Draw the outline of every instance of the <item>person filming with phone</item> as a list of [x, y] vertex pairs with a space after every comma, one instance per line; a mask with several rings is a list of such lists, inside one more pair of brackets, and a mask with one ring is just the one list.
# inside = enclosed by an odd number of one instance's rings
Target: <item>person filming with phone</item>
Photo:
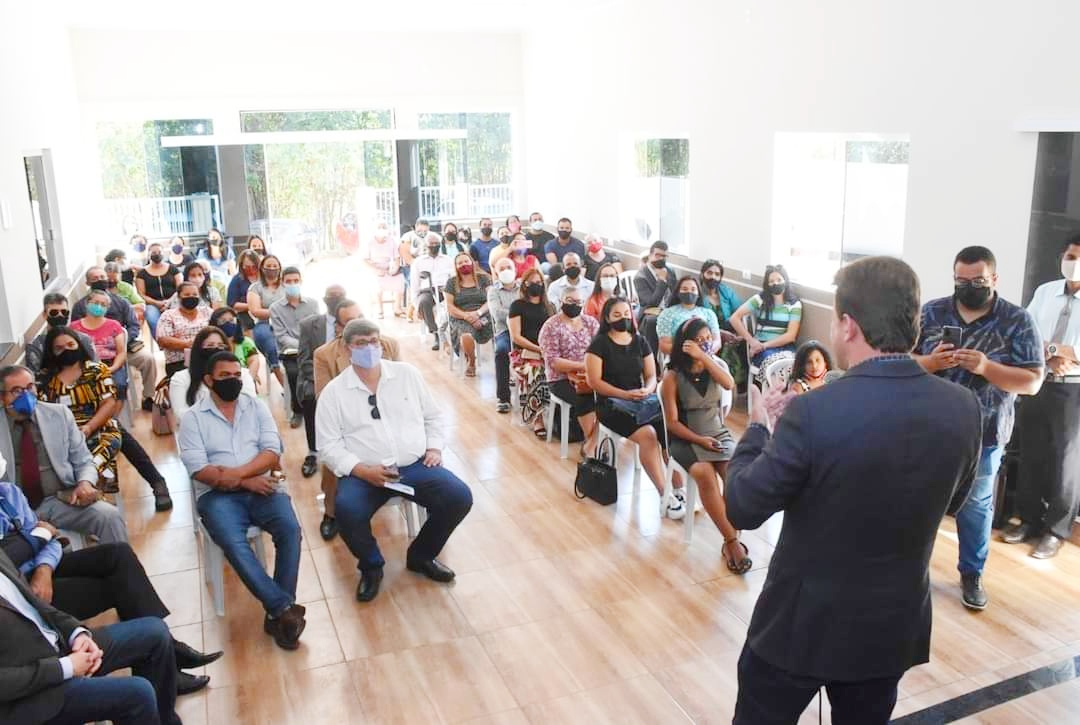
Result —
[[1001, 298], [995, 291], [998, 279], [995, 255], [983, 246], [971, 246], [960, 250], [954, 261], [955, 294], [927, 302], [922, 309], [922, 329], [914, 357], [926, 371], [973, 390], [979, 399], [983, 424], [982, 446], [978, 468], [969, 498], [956, 516], [963, 604], [971, 610], [984, 610], [990, 601], [982, 583], [982, 575], [988, 557], [993, 515], [994, 482], [1014, 425], [1014, 405], [1017, 395], [1034, 395], [1040, 390], [1044, 375], [1044, 357], [1040, 335], [1031, 315], [1024, 309]]
[[467, 485], [442, 465], [443, 430], [442, 416], [420, 372], [410, 364], [383, 359], [379, 327], [367, 319], [354, 319], [345, 326], [341, 338], [349, 350], [351, 364], [323, 388], [316, 412], [317, 447], [325, 465], [338, 477], [335, 505], [340, 535], [357, 560], [361, 578], [356, 593], [357, 601], [368, 602], [376, 598], [382, 581], [384, 560], [371, 529], [371, 517], [393, 496], [404, 496], [426, 509], [428, 518], [407, 551], [406, 568], [443, 584], [454, 580], [455, 573], [435, 558], [472, 507], [472, 493]]

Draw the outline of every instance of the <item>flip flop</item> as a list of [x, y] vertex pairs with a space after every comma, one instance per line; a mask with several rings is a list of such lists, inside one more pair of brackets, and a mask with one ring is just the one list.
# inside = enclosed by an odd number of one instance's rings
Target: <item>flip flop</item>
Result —
[[742, 542], [737, 539], [725, 540], [725, 547], [729, 544], [736, 543], [743, 548], [744, 557], [738, 563], [727, 555], [725, 550], [724, 557], [727, 568], [732, 572], [738, 575], [742, 575], [749, 571], [752, 567], [753, 563], [749, 556], [749, 552], [747, 546]]

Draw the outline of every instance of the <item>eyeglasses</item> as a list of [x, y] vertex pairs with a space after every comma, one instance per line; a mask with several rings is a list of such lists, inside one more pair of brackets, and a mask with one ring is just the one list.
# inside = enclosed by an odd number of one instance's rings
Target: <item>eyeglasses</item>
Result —
[[213, 345], [211, 346], [205, 346], [201, 348], [204, 352], [214, 353], [215, 352], [225, 351], [227, 349], [223, 346]]
[[374, 393], [368, 397], [368, 404], [372, 407], [371, 412], [371, 416], [373, 420], [380, 420], [381, 416], [380, 412], [377, 406], [377, 397]]
[[51, 318], [62, 317], [60, 316], [67, 317], [69, 314], [69, 310], [65, 309], [52, 309], [48, 311], [48, 317]]
[[35, 383], [30, 383], [24, 387], [16, 387], [8, 388], [0, 392], [10, 394], [16, 398], [26, 392], [34, 393], [36, 389]]
[[981, 277], [971, 279], [955, 278], [954, 281], [956, 286], [964, 288], [970, 287], [979, 288], [989, 287], [991, 284], [991, 280]]

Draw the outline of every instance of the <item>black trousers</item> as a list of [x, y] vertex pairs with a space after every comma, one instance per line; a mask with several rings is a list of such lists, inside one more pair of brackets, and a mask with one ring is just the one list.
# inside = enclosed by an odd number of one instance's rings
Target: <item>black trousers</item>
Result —
[[1074, 518], [1080, 505], [1080, 385], [1048, 382], [1044, 383], [1038, 394], [1023, 401], [1020, 407], [1019, 431], [1021, 446], [1021, 461], [1017, 491], [1018, 512], [1025, 523], [1040, 526], [1062, 539], [1070, 538]]
[[95, 616], [112, 608], [116, 609], [120, 620], [127, 621], [142, 617], [165, 618], [170, 612], [160, 599], [141, 564], [128, 543], [106, 543], [64, 554], [53, 575], [53, 606], [81, 620]]
[[296, 394], [299, 369], [299, 355], [280, 355], [280, 359], [285, 368], [286, 376], [290, 391], [292, 413], [298, 415], [302, 413], [302, 406]]
[[151, 459], [134, 435], [121, 426], [121, 452], [128, 460], [146, 482], [151, 485], [158, 482], [164, 482], [164, 478]]
[[820, 688], [825, 687], [830, 702], [832, 722], [836, 725], [887, 725], [897, 699], [897, 688], [901, 675], [856, 682], [834, 682], [791, 674], [773, 666], [756, 655], [748, 646], [744, 646], [738, 665], [739, 689], [733, 725], [794, 725]]
[[645, 315], [640, 319], [639, 331], [649, 344], [654, 356], [658, 354], [657, 317], [652, 315]]
[[417, 298], [417, 308], [428, 329], [429, 332], [433, 334], [437, 332], [437, 328], [434, 311], [435, 303], [434, 294], [430, 288], [419, 292]]
[[316, 404], [316, 398], [312, 397], [301, 402], [302, 413], [304, 420], [305, 430], [309, 452], [313, 452], [317, 451], [316, 444], [315, 422]]

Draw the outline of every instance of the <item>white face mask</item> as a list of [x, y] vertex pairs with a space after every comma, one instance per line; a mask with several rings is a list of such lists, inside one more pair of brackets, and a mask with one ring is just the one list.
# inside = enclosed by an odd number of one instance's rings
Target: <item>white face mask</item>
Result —
[[498, 274], [498, 279], [502, 284], [507, 286], [512, 285], [516, 277], [515, 269], [501, 269]]
[[1080, 260], [1075, 260], [1063, 259], [1061, 263], [1061, 273], [1066, 280], [1073, 282], [1080, 282]]
[[609, 293], [613, 291], [617, 287], [618, 283], [618, 279], [615, 277], [603, 277], [600, 281], [602, 290]]
[[540, 220], [536, 220], [531, 223], [531, 230], [538, 232], [543, 229], [543, 222]]

